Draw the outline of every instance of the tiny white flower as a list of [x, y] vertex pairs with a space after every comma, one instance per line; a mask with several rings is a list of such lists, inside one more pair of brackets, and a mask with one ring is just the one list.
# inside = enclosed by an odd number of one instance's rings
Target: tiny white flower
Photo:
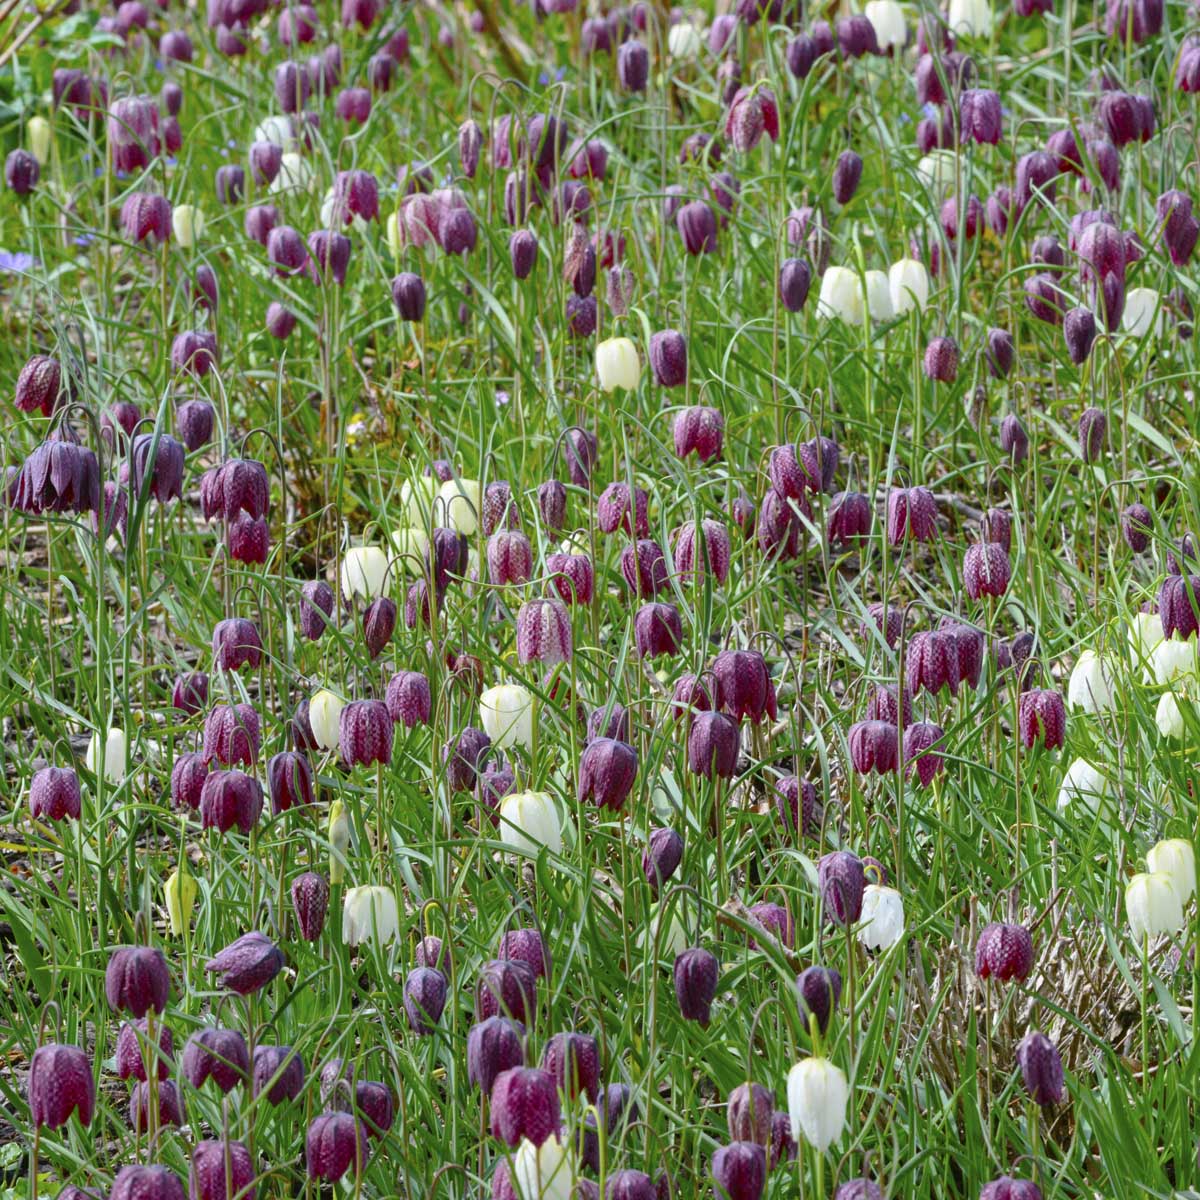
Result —
[[1110, 785], [1108, 779], [1094, 766], [1082, 758], [1076, 758], [1069, 766], [1060, 786], [1057, 801], [1057, 808], [1061, 813], [1073, 809], [1078, 803], [1093, 814], [1097, 813], [1103, 799], [1107, 796]]
[[877, 270], [867, 270], [864, 276], [863, 283], [867, 312], [873, 322], [882, 322], [891, 320], [894, 316], [888, 277], [884, 272]]
[[561, 854], [562, 848], [561, 824], [557, 808], [553, 800], [546, 792], [511, 792], [502, 799], [499, 813], [501, 841], [516, 851], [536, 856], [543, 846], [555, 854]]
[[437, 497], [439, 502], [435, 507], [438, 523], [442, 523], [469, 537], [473, 536], [479, 527], [479, 520], [482, 509], [482, 489], [479, 481], [466, 479], [452, 478], [441, 485]]
[[857, 930], [857, 938], [867, 949], [886, 951], [903, 939], [905, 924], [903, 903], [900, 892], [893, 888], [869, 883], [864, 889], [860, 923]]
[[923, 311], [927, 305], [930, 287], [928, 274], [923, 264], [913, 258], [906, 258], [896, 261], [889, 269], [888, 277], [890, 298], [895, 315], [902, 315], [915, 308], [919, 311]]
[[868, 0], [864, 7], [864, 14], [874, 29], [880, 50], [885, 53], [890, 49], [903, 48], [907, 39], [907, 28], [903, 10], [895, 0]]
[[284, 115], [273, 115], [264, 119], [256, 129], [252, 141], [257, 142], [268, 142], [286, 149], [295, 143], [292, 119]]
[[988, 37], [992, 31], [993, 16], [990, 0], [951, 0], [948, 12], [948, 25], [951, 33], [975, 37]]
[[479, 700], [481, 722], [493, 745], [500, 750], [518, 745], [527, 751], [532, 747], [534, 723], [534, 698], [527, 688], [513, 684], [493, 686], [482, 693]]
[[688, 19], [683, 19], [671, 26], [668, 33], [668, 49], [672, 58], [689, 60], [697, 57], [702, 47], [702, 40], [700, 32], [694, 23]]
[[309, 190], [315, 178], [314, 170], [310, 162], [296, 152], [285, 152], [282, 156], [278, 174], [270, 186], [270, 192], [276, 194], [288, 192], [301, 192]]
[[1159, 302], [1160, 296], [1153, 288], [1132, 288], [1127, 294], [1121, 322], [1122, 330], [1134, 337], [1139, 338], [1151, 333], [1156, 336], [1162, 333], [1164, 322], [1164, 315]]
[[818, 306], [818, 314], [829, 319], [836, 318], [851, 326], [862, 325], [864, 317], [864, 302], [861, 281], [855, 272], [843, 266], [829, 266], [822, 277]]
[[[127, 738], [121, 729], [113, 727], [108, 730], [105, 738], [103, 752], [103, 765], [104, 777], [109, 783], [118, 784], [125, 777], [127, 766]], [[94, 773], [98, 773], [100, 766], [100, 736], [98, 732], [92, 735], [86, 755], [86, 766]]]
[[192, 248], [202, 235], [205, 227], [205, 218], [203, 213], [197, 206], [182, 204], [172, 208], [172, 228], [175, 239], [183, 248]]
[[29, 150], [41, 166], [45, 166], [49, 160], [52, 141], [52, 132], [50, 124], [43, 116], [33, 116], [28, 121], [26, 127], [26, 138]]
[[382, 945], [386, 945], [397, 936], [399, 924], [397, 902], [394, 892], [389, 887], [368, 885], [348, 889], [345, 895], [343, 910], [343, 940], [349, 947], [357, 946], [366, 942], [376, 940]]
[[596, 346], [595, 357], [596, 370], [600, 388], [609, 394], [618, 388], [631, 391], [637, 388], [641, 375], [641, 364], [635, 344], [628, 337], [616, 337], [605, 340]]
[[523, 1138], [513, 1155], [510, 1173], [511, 1182], [521, 1200], [570, 1200], [574, 1194], [575, 1164], [569, 1146], [553, 1135], [537, 1146], [527, 1138]]
[[1082, 709], [1086, 713], [1095, 714], [1111, 710], [1115, 703], [1114, 686], [1111, 667], [1106, 660], [1088, 648], [1081, 653], [1070, 676], [1068, 686], [1068, 703], [1073, 707]]
[[327, 689], [321, 689], [314, 694], [309, 703], [309, 725], [319, 748], [328, 752], [336, 751], [339, 741], [341, 712], [345, 706], [343, 701]]
[[795, 1064], [790, 1070], [787, 1081], [788, 1106], [793, 1139], [798, 1142], [801, 1136], [819, 1152], [823, 1152], [838, 1140], [844, 1128], [846, 1107], [849, 1099], [849, 1086], [843, 1071], [825, 1058], [810, 1057]]
[[1171, 881], [1182, 903], [1186, 903], [1196, 890], [1196, 864], [1194, 847], [1189, 840], [1181, 838], [1161, 840], [1147, 852], [1147, 864], [1150, 872], [1166, 875]]
[[342, 558], [340, 578], [342, 591], [346, 596], [372, 600], [383, 594], [388, 574], [388, 557], [381, 548], [372, 546], [347, 548]]
[[1125, 894], [1126, 909], [1131, 931], [1135, 939], [1140, 942], [1143, 938], [1178, 932], [1184, 927], [1182, 902], [1169, 876], [1164, 873], [1151, 872], [1135, 875], [1128, 883]]
[[1162, 737], [1168, 740], [1178, 740], [1183, 737], [1185, 726], [1184, 718], [1175, 693], [1167, 690], [1160, 698], [1156, 708], [1155, 719], [1156, 725]]
[[1198, 644], [1196, 639], [1165, 638], [1154, 647], [1149, 656], [1149, 670], [1154, 682], [1161, 686], [1169, 686], [1179, 681], [1195, 680], [1200, 674], [1200, 659], [1197, 652]]

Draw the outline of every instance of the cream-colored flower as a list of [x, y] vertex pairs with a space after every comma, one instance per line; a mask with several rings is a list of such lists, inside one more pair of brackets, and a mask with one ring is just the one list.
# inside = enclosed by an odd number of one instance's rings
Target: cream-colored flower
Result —
[[828, 319], [839, 319], [849, 326], [858, 326], [863, 323], [865, 307], [861, 282], [857, 274], [848, 268], [840, 266], [829, 266], [823, 275], [818, 302], [818, 314]]
[[794, 1064], [787, 1077], [787, 1099], [793, 1139], [799, 1142], [801, 1136], [819, 1152], [823, 1153], [840, 1137], [845, 1125], [845, 1114], [850, 1092], [846, 1076], [836, 1065], [822, 1057], [811, 1057]]
[[184, 248], [192, 248], [202, 235], [205, 227], [205, 218], [203, 213], [197, 206], [182, 204], [172, 208], [172, 229], [174, 237], [178, 244]]
[[163, 886], [164, 899], [168, 914], [170, 932], [174, 936], [181, 936], [189, 926], [198, 888], [196, 881], [187, 871], [185, 862], [181, 862], [180, 866], [168, 877]]
[[922, 263], [912, 258], [903, 258], [892, 264], [888, 272], [889, 292], [893, 310], [896, 316], [902, 315], [915, 308], [919, 311], [923, 311], [927, 305], [930, 288], [928, 273]]
[[614, 337], [596, 345], [595, 358], [596, 370], [600, 388], [609, 394], [617, 389], [635, 390], [640, 382], [641, 366], [637, 349], [632, 340], [626, 337]]
[[858, 940], [868, 949], [887, 951], [904, 937], [905, 919], [902, 897], [897, 889], [869, 883], [864, 889], [860, 921], [857, 931]]
[[366, 885], [348, 889], [345, 895], [343, 910], [343, 940], [349, 946], [356, 946], [369, 941], [378, 941], [382, 946], [390, 943], [398, 933], [399, 921], [396, 897], [391, 888], [375, 885]]
[[[103, 767], [104, 777], [109, 783], [118, 784], [124, 779], [127, 767], [127, 738], [122, 730], [114, 727], [108, 730], [104, 741], [103, 752]], [[98, 774], [100, 769], [101, 747], [99, 732], [93, 734], [90, 740], [85, 759], [88, 770]]]
[[548, 793], [526, 791], [510, 793], [502, 800], [499, 813], [501, 841], [516, 851], [536, 856], [543, 846], [556, 855], [562, 852], [561, 823], [557, 807]]
[[491, 687], [482, 693], [479, 700], [481, 724], [496, 748], [501, 749], [518, 746], [528, 751], [532, 747], [534, 726], [534, 699], [529, 690], [519, 685], [508, 684]]
[[1164, 873], [1151, 872], [1136, 875], [1128, 882], [1125, 894], [1127, 915], [1133, 937], [1140, 942], [1143, 938], [1179, 932], [1184, 926], [1182, 902], [1170, 877]]
[[318, 747], [327, 752], [335, 751], [339, 744], [341, 714], [345, 704], [340, 698], [327, 689], [320, 689], [312, 697], [309, 703], [309, 724]]
[[1196, 864], [1194, 847], [1189, 840], [1181, 838], [1161, 840], [1147, 852], [1147, 865], [1151, 873], [1165, 874], [1171, 881], [1183, 905], [1191, 898], [1196, 888]]
[[874, 29], [880, 50], [885, 53], [890, 49], [899, 49], [905, 45], [907, 38], [907, 28], [903, 10], [896, 0], [868, 0], [864, 7], [864, 14]]
[[41, 116], [33, 116], [28, 121], [26, 127], [26, 139], [29, 150], [40, 165], [44, 166], [49, 162], [52, 142], [52, 130], [49, 121]]
[[479, 521], [482, 508], [482, 488], [478, 480], [452, 478], [441, 485], [438, 492], [439, 508], [444, 515], [444, 524], [469, 537], [473, 536], [479, 528]]
[[340, 574], [342, 591], [346, 596], [372, 600], [383, 594], [388, 574], [388, 557], [381, 548], [373, 546], [348, 548], [343, 555]]

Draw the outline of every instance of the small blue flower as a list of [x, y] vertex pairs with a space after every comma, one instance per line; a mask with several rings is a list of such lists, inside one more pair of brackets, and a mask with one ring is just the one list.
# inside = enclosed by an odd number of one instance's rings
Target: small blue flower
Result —
[[26, 252], [10, 252], [0, 249], [0, 273], [7, 274], [20, 274], [29, 272], [32, 268], [38, 265], [37, 260], [30, 254]]

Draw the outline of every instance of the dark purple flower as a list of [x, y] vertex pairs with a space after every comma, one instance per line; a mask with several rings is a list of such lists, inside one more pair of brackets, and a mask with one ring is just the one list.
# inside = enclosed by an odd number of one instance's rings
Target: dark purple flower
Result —
[[1043, 744], [1047, 750], [1061, 748], [1064, 742], [1066, 723], [1066, 714], [1062, 695], [1058, 691], [1043, 689], [1032, 689], [1021, 694], [1018, 704], [1018, 736], [1027, 749], [1038, 743]]
[[1011, 576], [1011, 568], [1008, 556], [1003, 546], [994, 542], [980, 542], [969, 547], [964, 558], [963, 577], [964, 587], [971, 599], [976, 600], [983, 596], [999, 597], [1006, 592]]
[[807, 1028], [812, 1020], [816, 1021], [818, 1030], [823, 1036], [828, 1030], [830, 1021], [839, 1001], [842, 989], [842, 981], [839, 972], [834, 969], [818, 966], [811, 966], [802, 971], [796, 981], [797, 1000], [800, 1014]]
[[82, 1125], [89, 1126], [95, 1110], [95, 1083], [91, 1065], [86, 1054], [76, 1046], [58, 1043], [46, 1043], [36, 1048], [30, 1061], [27, 1088], [31, 1117], [36, 1127], [57, 1130], [69, 1120], [72, 1112], [76, 1112]]
[[177, 1175], [166, 1167], [155, 1165], [128, 1165], [120, 1168], [116, 1175], [108, 1200], [184, 1200], [184, 1189]]
[[502, 1072], [495, 1078], [490, 1097], [492, 1134], [512, 1148], [525, 1138], [539, 1147], [549, 1138], [558, 1134], [560, 1119], [560, 1105], [554, 1078], [547, 1071], [517, 1066]]
[[283, 751], [271, 757], [267, 765], [268, 789], [271, 800], [273, 814], [277, 815], [293, 807], [314, 803], [314, 786], [312, 769], [303, 751]]
[[256, 762], [261, 746], [261, 726], [258, 714], [249, 704], [226, 705], [215, 705], [206, 716], [203, 740], [203, 752], [207, 762], [219, 762], [227, 766], [252, 765]]
[[552, 1078], [559, 1089], [571, 1100], [583, 1093], [595, 1104], [599, 1095], [600, 1065], [599, 1045], [595, 1037], [575, 1032], [562, 1032], [554, 1035], [546, 1042], [540, 1068]]
[[846, 205], [856, 193], [863, 171], [863, 160], [855, 151], [847, 150], [840, 154], [835, 164], [832, 180], [833, 195], [839, 204]]
[[369, 1139], [364, 1124], [348, 1113], [333, 1112], [319, 1115], [309, 1125], [306, 1137], [306, 1166], [308, 1177], [336, 1184], [353, 1166], [356, 1173], [361, 1173], [369, 1153]]
[[822, 856], [818, 866], [818, 878], [823, 910], [827, 920], [842, 927], [855, 924], [861, 916], [863, 892], [866, 882], [862, 860], [848, 851], [836, 851]]
[[937, 504], [932, 492], [922, 486], [907, 488], [892, 488], [887, 499], [887, 540], [894, 546], [900, 546], [909, 538], [917, 542], [933, 541], [937, 534]]
[[658, 894], [662, 886], [672, 878], [683, 857], [684, 845], [682, 837], [671, 828], [655, 828], [649, 835], [647, 847], [642, 856], [642, 870], [653, 895]]
[[149, 1010], [161, 1015], [165, 1010], [171, 989], [170, 973], [162, 951], [146, 946], [128, 946], [115, 949], [110, 956], [105, 972], [105, 993], [110, 1007], [114, 1012], [125, 1011], [139, 1019], [145, 1017]]
[[189, 1200], [255, 1200], [254, 1182], [256, 1174], [249, 1151], [243, 1143], [234, 1141], [203, 1140], [197, 1143], [192, 1151], [189, 1175]]
[[81, 795], [78, 777], [73, 770], [48, 766], [36, 772], [30, 783], [29, 800], [31, 815], [37, 819], [60, 821], [68, 818], [79, 819], [81, 815]]
[[323, 876], [310, 870], [296, 877], [291, 886], [291, 898], [301, 935], [306, 940], [312, 942], [319, 940], [324, 927], [329, 895], [329, 885]]
[[712, 1176], [716, 1184], [715, 1195], [730, 1200], [760, 1200], [764, 1190], [767, 1168], [767, 1159], [765, 1146], [756, 1141], [736, 1141], [720, 1148], [714, 1153], [712, 1160]]
[[675, 217], [676, 225], [687, 253], [694, 256], [699, 254], [715, 252], [717, 248], [717, 222], [711, 207], [707, 203], [698, 200], [687, 203], [680, 207]]
[[694, 452], [702, 464], [720, 457], [723, 443], [724, 421], [718, 409], [708, 407], [694, 406], [681, 409], [676, 416], [673, 425], [673, 437], [676, 453], [681, 459]]
[[475, 989], [475, 1003], [477, 1019], [483, 1020], [490, 1016], [504, 1015], [524, 1025], [530, 1024], [536, 1011], [536, 991], [538, 974], [525, 959], [503, 957], [482, 963]]
[[1063, 1069], [1060, 1054], [1052, 1042], [1044, 1035], [1036, 1031], [1029, 1031], [1017, 1047], [1017, 1059], [1025, 1086], [1033, 1100], [1042, 1107], [1049, 1107], [1063, 1102], [1066, 1098]]
[[426, 291], [424, 283], [420, 276], [412, 272], [404, 272], [399, 274], [392, 280], [391, 287], [392, 298], [401, 319], [410, 322], [418, 322], [423, 319], [426, 307]]
[[348, 767], [390, 763], [392, 754], [393, 722], [385, 704], [380, 701], [362, 700], [349, 703], [341, 711], [339, 723], [339, 752], [342, 760]]
[[410, 1028], [419, 1036], [430, 1036], [440, 1019], [446, 1003], [448, 987], [445, 975], [435, 967], [415, 967], [405, 978], [403, 993], [405, 1010]]
[[685, 950], [675, 958], [673, 972], [675, 990], [681, 1014], [685, 1019], [698, 1021], [702, 1026], [708, 1026], [719, 973], [719, 963], [715, 956], [706, 949], [694, 947]]
[[878, 720], [868, 720], [853, 724], [849, 730], [847, 739], [851, 764], [858, 774], [886, 774], [896, 771], [899, 765], [898, 734], [897, 724]]
[[489, 1096], [495, 1081], [500, 1074], [524, 1064], [524, 1026], [506, 1017], [497, 1015], [483, 1019], [469, 1030], [467, 1041], [467, 1064], [469, 1081], [479, 1087], [485, 1096]]
[[260, 932], [254, 931], [245, 934], [228, 945], [205, 964], [205, 971], [219, 975], [222, 986], [241, 995], [248, 995], [262, 989], [277, 975], [284, 965], [283, 954], [273, 942]]
[[740, 746], [739, 728], [736, 720], [724, 713], [714, 712], [700, 712], [693, 717], [689, 731], [687, 747], [689, 770], [706, 778], [731, 779], [736, 772]]

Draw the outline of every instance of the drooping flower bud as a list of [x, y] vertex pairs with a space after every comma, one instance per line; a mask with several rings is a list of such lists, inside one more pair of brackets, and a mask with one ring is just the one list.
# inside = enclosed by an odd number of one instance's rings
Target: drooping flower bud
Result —
[[353, 1166], [356, 1174], [361, 1174], [369, 1154], [369, 1138], [363, 1123], [348, 1113], [334, 1112], [320, 1115], [310, 1123], [306, 1136], [306, 1166], [308, 1177], [336, 1184]]
[[1018, 732], [1020, 739], [1027, 749], [1040, 742], [1048, 750], [1061, 748], [1065, 739], [1066, 715], [1063, 699], [1059, 692], [1045, 689], [1032, 689], [1021, 694], [1018, 704]]
[[215, 1028], [197, 1030], [188, 1040], [181, 1059], [181, 1072], [193, 1088], [200, 1088], [210, 1077], [225, 1094], [248, 1078], [250, 1066], [249, 1053], [243, 1036], [237, 1031]]
[[493, 1084], [490, 1100], [492, 1133], [510, 1147], [516, 1147], [524, 1138], [537, 1147], [558, 1133], [560, 1119], [560, 1105], [554, 1079], [548, 1072], [534, 1068], [514, 1067], [500, 1073]]
[[46, 1043], [36, 1048], [30, 1061], [27, 1088], [31, 1117], [36, 1127], [54, 1131], [65, 1125], [74, 1111], [83, 1126], [90, 1125], [95, 1109], [95, 1083], [91, 1065], [86, 1054], [76, 1046], [57, 1043]]
[[698, 1021], [702, 1026], [708, 1026], [719, 974], [719, 963], [715, 956], [706, 949], [695, 947], [683, 951], [675, 959], [673, 971], [675, 991], [681, 1014], [685, 1019]]
[[1046, 1036], [1036, 1031], [1029, 1031], [1017, 1047], [1017, 1059], [1025, 1086], [1033, 1100], [1042, 1107], [1049, 1107], [1063, 1102], [1066, 1097], [1062, 1062], [1058, 1050]]
[[1023, 982], [1028, 978], [1033, 968], [1034, 952], [1031, 935], [1023, 925], [993, 923], [988, 925], [981, 931], [975, 950], [975, 973], [981, 979], [987, 980], [993, 978], [1005, 983], [1014, 979]]
[[442, 972], [432, 967], [417, 967], [406, 976], [404, 984], [404, 1005], [410, 1028], [419, 1036], [430, 1036], [439, 1022], [446, 1003], [448, 987], [446, 978]]
[[125, 1011], [140, 1019], [152, 1010], [159, 1014], [164, 1013], [171, 989], [170, 973], [162, 951], [147, 946], [128, 946], [115, 949], [110, 956], [105, 972], [105, 995], [113, 1012]]
[[319, 940], [324, 927], [329, 897], [329, 885], [322, 875], [312, 871], [298, 875], [291, 885], [291, 899], [301, 935], [305, 940], [312, 942]]
[[823, 856], [818, 865], [818, 878], [823, 910], [827, 920], [842, 927], [855, 924], [861, 917], [863, 893], [866, 883], [862, 860], [848, 851], [836, 851]]
[[648, 840], [647, 847], [642, 856], [642, 870], [653, 895], [657, 896], [663, 885], [672, 878], [682, 860], [684, 848], [683, 838], [671, 828], [658, 828], [651, 831]]
[[265, 935], [256, 930], [243, 935], [228, 945], [205, 964], [204, 971], [218, 975], [222, 986], [242, 996], [261, 990], [279, 973], [285, 963], [282, 951]]
[[746, 1140], [720, 1147], [713, 1155], [711, 1167], [713, 1179], [717, 1186], [717, 1195], [733, 1200], [760, 1200], [764, 1189], [767, 1170], [767, 1156], [765, 1146], [757, 1141]]
[[385, 704], [381, 701], [363, 700], [349, 703], [341, 711], [339, 721], [339, 750], [342, 760], [348, 767], [367, 766], [377, 763], [385, 765], [391, 762], [393, 735], [393, 722]]

